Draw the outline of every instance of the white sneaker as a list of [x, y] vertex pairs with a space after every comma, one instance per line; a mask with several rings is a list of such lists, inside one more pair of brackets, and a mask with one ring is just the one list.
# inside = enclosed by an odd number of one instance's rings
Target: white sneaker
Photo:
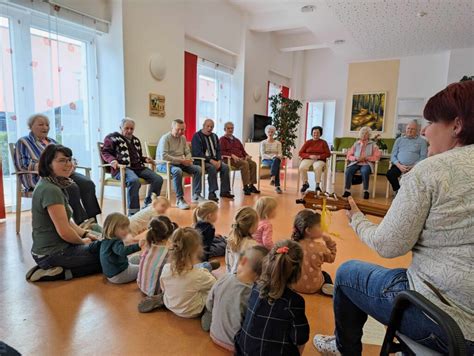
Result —
[[194, 197], [193, 195], [191, 202], [194, 203], [200, 203], [208, 200], [203, 197], [204, 196], [199, 195], [195, 195]]
[[182, 210], [189, 210], [190, 208], [190, 207], [184, 199], [185, 198], [179, 198], [176, 203], [178, 208]]
[[325, 295], [329, 296], [333, 296], [334, 292], [334, 285], [329, 283], [324, 283], [321, 288], [321, 292]]
[[313, 340], [313, 344], [318, 351], [323, 355], [336, 355], [338, 356], [342, 354], [338, 351], [336, 344], [336, 338], [334, 335], [330, 335], [332, 336], [318, 334], [314, 336]]

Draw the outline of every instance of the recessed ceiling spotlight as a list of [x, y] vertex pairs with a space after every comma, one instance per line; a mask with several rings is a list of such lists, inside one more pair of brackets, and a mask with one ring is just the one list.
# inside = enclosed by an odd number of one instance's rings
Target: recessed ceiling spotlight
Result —
[[334, 43], [336, 45], [340, 45], [346, 42], [344, 41], [346, 40], [341, 39], [337, 39], [339, 40], [335, 40]]
[[306, 5], [301, 8], [301, 12], [306, 13], [314, 12], [316, 8], [316, 6], [312, 5]]
[[420, 18], [424, 17], [429, 13], [422, 11], [419, 12], [415, 15]]

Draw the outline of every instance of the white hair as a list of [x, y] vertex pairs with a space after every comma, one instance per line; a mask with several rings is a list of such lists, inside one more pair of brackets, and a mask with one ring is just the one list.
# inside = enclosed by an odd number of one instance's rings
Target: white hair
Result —
[[268, 136], [268, 132], [270, 129], [274, 129], [272, 130], [276, 131], [276, 127], [272, 125], [268, 125], [264, 128], [266, 129], [264, 130], [266, 135]]
[[228, 125], [230, 125], [235, 126], [233, 122], [229, 121], [224, 124], [224, 129], [226, 129]]
[[30, 116], [27, 121], [27, 124], [30, 130], [31, 130], [36, 120], [41, 118], [47, 121], [48, 125], [50, 124], [50, 121], [48, 117], [42, 114], [35, 114], [31, 116]]
[[372, 132], [372, 131], [370, 127], [366, 126], [362, 127], [359, 131], [359, 139], [362, 139], [365, 134], [368, 133], [369, 133], [369, 140]]
[[125, 124], [129, 122], [133, 124], [135, 127], [135, 120], [131, 119], [133, 118], [126, 117], [122, 119], [120, 124], [120, 128], [123, 128]]

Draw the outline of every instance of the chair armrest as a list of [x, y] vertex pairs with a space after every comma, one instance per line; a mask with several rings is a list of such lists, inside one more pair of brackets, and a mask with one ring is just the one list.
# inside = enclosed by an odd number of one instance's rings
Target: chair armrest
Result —
[[204, 162], [205, 162], [206, 159], [202, 157], [191, 157], [191, 159], [196, 160], [200, 160]]
[[155, 170], [159, 163], [160, 164], [165, 164], [166, 166], [166, 174], [168, 175], [170, 174], [171, 162], [169, 161], [157, 159], [158, 160], [155, 160], [156, 165]]
[[38, 175], [39, 174], [38, 171], [15, 171], [17, 172], [13, 172], [12, 175], [16, 175], [20, 176], [18, 175], [30, 174], [34, 174]]
[[232, 157], [227, 155], [222, 155], [222, 159], [226, 161], [225, 163], [230, 167], [231, 163], [231, 161]]

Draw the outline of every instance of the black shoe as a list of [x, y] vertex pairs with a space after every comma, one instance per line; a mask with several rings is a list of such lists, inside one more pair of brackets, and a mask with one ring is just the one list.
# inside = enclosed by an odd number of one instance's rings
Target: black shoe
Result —
[[244, 195], [251, 195], [251, 192], [250, 187], [246, 186], [245, 188], [244, 186], [243, 192], [244, 190]]
[[220, 197], [225, 198], [233, 199], [235, 196], [229, 192], [225, 192], [227, 193], [222, 193], [221, 192]]
[[260, 190], [259, 190], [252, 184], [249, 186], [250, 190], [251, 193], [260, 194]]
[[322, 192], [321, 188], [319, 187], [321, 186], [317, 186], [316, 188], [316, 192]]
[[347, 191], [346, 190], [342, 196], [343, 198], [347, 198], [347, 197], [351, 196], [351, 192]]
[[273, 186], [275, 186], [275, 180], [273, 179], [270, 180], [270, 185]]
[[215, 201], [213, 202], [218, 202], [219, 200], [216, 195], [215, 193], [209, 193], [208, 198], [208, 200]]
[[364, 191], [363, 199], [364, 198], [365, 199], [369, 199], [369, 192], [368, 191]]
[[219, 261], [215, 260], [211, 261], [209, 261], [209, 262], [211, 266], [212, 270], [215, 270], [221, 267], [219, 266], [221, 265]]
[[305, 182], [302, 186], [300, 192], [303, 193], [307, 190], [310, 186], [308, 182]]

